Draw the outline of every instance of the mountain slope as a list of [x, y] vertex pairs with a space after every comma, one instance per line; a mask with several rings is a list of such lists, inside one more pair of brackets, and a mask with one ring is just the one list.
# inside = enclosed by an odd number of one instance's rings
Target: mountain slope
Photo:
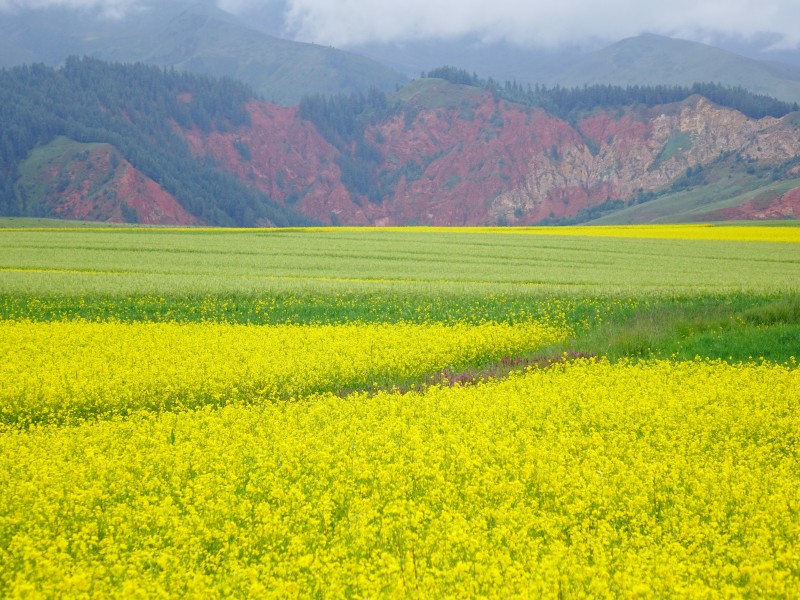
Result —
[[362, 56], [327, 47], [284, 40], [259, 32], [237, 17], [215, 7], [213, 3], [177, 1], [152, 5], [149, 9], [129, 15], [122, 21], [104, 19], [89, 13], [55, 8], [26, 11], [13, 15], [0, 11], [0, 35], [7, 50], [0, 55], [0, 67], [39, 62], [58, 66], [69, 56], [86, 55], [119, 62], [142, 62], [206, 75], [231, 77], [246, 83], [267, 99], [284, 104], [294, 104], [305, 94], [365, 92], [373, 87], [389, 91], [407, 79], [390, 68]]
[[201, 220], [187, 212], [177, 201], [158, 184], [138, 171], [112, 145], [79, 143], [59, 136], [50, 143], [35, 149], [19, 167], [20, 177], [16, 184], [18, 195], [29, 200], [26, 213], [32, 216], [56, 216], [63, 219], [169, 225], [187, 225], [202, 224]]
[[268, 100], [287, 105], [295, 104], [305, 95], [317, 93], [328, 94], [366, 91], [372, 87], [389, 91], [405, 81], [405, 77], [365, 57], [318, 45], [294, 42], [270, 36], [244, 26], [231, 15], [213, 7], [195, 5], [186, 9], [152, 33], [120, 39], [95, 53], [101, 58], [127, 62], [139, 61], [208, 75], [229, 77], [245, 82]]
[[765, 62], [747, 58], [721, 49], [699, 43], [647, 34], [625, 40], [590, 54], [553, 78], [550, 82], [568, 86], [590, 84], [639, 85], [690, 85], [696, 82], [715, 82], [730, 86], [741, 86], [753, 92], [772, 96], [787, 101], [800, 101], [800, 66]]
[[709, 183], [679, 191], [669, 190], [655, 198], [644, 203], [633, 202], [619, 210], [608, 211], [598, 218], [586, 221], [588, 224], [609, 225], [647, 223], [680, 223], [704, 221], [749, 220], [779, 220], [800, 218], [800, 178], [773, 181], [769, 176], [748, 176], [744, 173], [730, 169], [730, 165], [716, 165], [708, 175]]
[[[69, 61], [59, 72], [40, 66], [0, 72], [0, 118], [7, 126], [0, 130], [0, 212], [13, 215], [69, 216], [87, 219], [249, 225], [290, 225], [308, 223], [368, 225], [467, 225], [583, 222], [613, 212], [635, 220], [704, 219], [746, 214], [758, 219], [795, 216], [795, 188], [800, 182], [800, 116], [780, 103], [735, 90], [708, 88], [731, 106], [723, 106], [685, 89], [626, 90], [603, 87], [567, 91], [540, 90], [541, 105], [512, 85], [499, 88], [446, 68], [440, 72], [463, 84], [433, 77], [416, 80], [390, 97], [375, 90], [367, 95], [308, 98], [298, 106], [286, 107], [260, 100], [242, 86], [141, 65], [115, 65], [89, 59]], [[508, 101], [504, 96], [529, 98], [529, 104]]]
[[[261, 103], [249, 104], [252, 126], [231, 131], [191, 135], [191, 147], [197, 154], [210, 156], [275, 198], [323, 222], [332, 224], [437, 225], [529, 224], [589, 217], [595, 211], [642, 201], [658, 192], [706, 185], [705, 172], [721, 162], [732, 161], [737, 172], [757, 167], [768, 177], [789, 178], [800, 153], [800, 131], [791, 117], [753, 119], [695, 95], [679, 103], [660, 106], [599, 109], [570, 123], [541, 109], [507, 102], [475, 87], [428, 79], [418, 80], [397, 94], [403, 103], [361, 126], [343, 125], [327, 135], [328, 143], [320, 142], [318, 133], [307, 129], [303, 137], [290, 138], [288, 132], [297, 131], [292, 111], [277, 115], [275, 109]], [[334, 121], [347, 111], [330, 104], [328, 108]], [[236, 150], [236, 144], [246, 144], [249, 158], [245, 161]]]
[[[308, 221], [208, 162], [192, 156], [180, 131], [191, 126], [208, 132], [213, 128], [224, 129], [247, 124], [249, 117], [243, 105], [253, 94], [240, 84], [175, 73], [168, 74], [157, 68], [143, 65], [113, 65], [90, 59], [71, 59], [58, 72], [41, 65], [0, 71], [0, 145], [0, 210], [9, 215], [24, 215], [46, 204], [42, 187], [33, 186], [39, 197], [31, 197], [17, 185], [23, 175], [22, 164], [32, 158], [37, 149], [60, 137], [83, 143], [109, 144], [145, 177], [155, 182], [198, 220], [218, 225], [300, 224]], [[57, 184], [57, 189], [65, 189], [75, 182], [68, 178], [64, 186]]]

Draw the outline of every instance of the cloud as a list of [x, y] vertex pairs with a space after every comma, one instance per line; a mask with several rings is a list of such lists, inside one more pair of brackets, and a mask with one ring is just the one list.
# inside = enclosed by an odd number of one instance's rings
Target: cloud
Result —
[[138, 0], [0, 0], [0, 11], [9, 12], [17, 12], [30, 9], [60, 8], [86, 10], [96, 12], [104, 17], [117, 19], [121, 18], [140, 7], [142, 3]]
[[[448, 39], [467, 35], [489, 41], [503, 40], [531, 46], [552, 46], [616, 40], [648, 32], [704, 41], [721, 35], [748, 39], [763, 33], [776, 34], [778, 46], [793, 47], [800, 45], [800, 2], [795, 0], [613, 0], [400, 0], [207, 0], [231, 12], [242, 14], [251, 11], [261, 16], [267, 11], [284, 24], [284, 34], [299, 40], [342, 46], [371, 42], [399, 42], [424, 39]], [[0, 10], [57, 7], [91, 10], [108, 17], [120, 17], [149, 4], [176, 0], [0, 0]]]
[[[430, 38], [451, 38], [469, 34], [479, 36], [488, 41], [503, 39], [526, 45], [549, 46], [593, 40], [614, 40], [649, 32], [698, 39], [713, 35], [724, 35], [748, 38], [764, 32], [779, 34], [785, 45], [798, 45], [800, 34], [796, 26], [800, 21], [800, 2], [792, 0], [618, 0], [494, 0], [490, 3], [478, 0], [286, 0], [286, 30], [299, 39], [335, 45], [346, 45], [374, 41], [394, 42]], [[276, 0], [224, 0], [240, 9]]]
[[270, 4], [270, 2], [264, 1], [258, 2], [251, 0], [218, 0], [217, 5], [220, 8], [224, 10], [235, 14], [239, 14], [245, 11], [249, 8], [252, 8], [259, 5]]

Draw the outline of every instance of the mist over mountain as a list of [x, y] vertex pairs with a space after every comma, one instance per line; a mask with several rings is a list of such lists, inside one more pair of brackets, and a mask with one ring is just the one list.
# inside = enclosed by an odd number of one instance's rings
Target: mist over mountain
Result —
[[780, 63], [795, 65], [800, 65], [800, 47], [783, 45], [780, 36], [774, 33], [762, 33], [745, 38], [737, 36], [720, 35], [712, 36], [706, 39], [699, 40], [709, 45], [729, 51], [739, 55], [765, 62]]
[[[141, 62], [214, 76], [229, 76], [245, 82], [267, 99], [288, 105], [298, 102], [305, 94], [367, 92], [372, 86], [388, 92], [424, 71], [448, 64], [498, 81], [515, 80], [522, 84], [576, 85], [603, 83], [623, 85], [690, 84], [696, 82], [720, 82], [794, 101], [800, 97], [800, 52], [789, 44], [787, 34], [776, 32], [749, 36], [733, 33], [706, 34], [705, 38], [727, 45], [727, 50], [705, 44], [644, 33], [609, 45], [600, 29], [594, 37], [564, 38], [553, 44], [537, 38], [535, 29], [523, 40], [502, 29], [500, 16], [489, 20], [484, 31], [471, 25], [469, 11], [451, 28], [428, 31], [429, 23], [414, 34], [399, 25], [381, 40], [378, 32], [354, 36], [364, 42], [347, 42], [340, 50], [318, 42], [308, 23], [318, 23], [320, 39], [326, 40], [320, 19], [327, 14], [319, 4], [287, 0], [255, 2], [243, 0], [179, 0], [167, 3], [130, 0], [71, 0], [33, 3], [0, 1], [0, 67], [39, 62], [56, 66], [73, 54], [124, 62]], [[534, 8], [520, 9], [519, 20], [527, 23]], [[421, 8], [409, 4], [407, 12], [425, 14]], [[350, 22], [354, 16], [341, 13], [342, 22]], [[354, 31], [366, 25], [355, 22]]]
[[443, 65], [449, 65], [475, 73], [484, 78], [491, 77], [499, 81], [516, 80], [522, 83], [543, 83], [555, 80], [558, 74], [583, 58], [588, 51], [583, 47], [541, 48], [524, 47], [503, 41], [485, 42], [477, 38], [469, 36], [451, 40], [426, 40], [402, 43], [373, 43], [346, 47], [350, 51], [364, 55], [385, 64], [410, 77], [417, 77], [421, 73]]
[[800, 39], [796, 24], [800, 19], [800, 6], [793, 0], [739, 0], [733, 3], [728, 0], [674, 0], [669, 3], [652, 0], [616, 0], [604, 3], [570, 0], [555, 3], [548, 0], [496, 0], [489, 5], [480, 0], [463, 0], [456, 5], [444, 0], [349, 0], [346, 5], [328, 0], [221, 0], [220, 6], [250, 19], [260, 11], [270, 10], [282, 18], [283, 36], [341, 47], [368, 44], [403, 44], [427, 40], [448, 41], [473, 37], [487, 44], [506, 42], [517, 46], [554, 48], [574, 46], [595, 47], [649, 32], [671, 37], [703, 42], [719, 38], [751, 40], [766, 33], [772, 36], [774, 45], [797, 49]]
[[320, 45], [296, 42], [271, 36], [253, 27], [243, 19], [216, 7], [215, 3], [209, 0], [197, 2], [180, 1], [153, 5], [116, 19], [107, 18], [97, 11], [54, 8], [0, 13], [0, 35], [6, 50], [0, 58], [0, 67], [39, 62], [56, 67], [70, 56], [88, 56], [122, 62], [140, 62], [207, 75], [231, 77], [245, 82], [265, 98], [284, 104], [293, 104], [306, 94], [365, 92], [374, 87], [388, 91], [405, 82], [406, 78], [392, 69], [363, 56]]

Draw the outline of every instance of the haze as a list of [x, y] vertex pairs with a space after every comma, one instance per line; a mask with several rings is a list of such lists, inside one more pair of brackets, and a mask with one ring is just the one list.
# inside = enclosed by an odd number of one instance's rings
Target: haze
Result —
[[[669, 2], [646, 0], [560, 0], [494, 0], [491, 4], [476, 0], [294, 0], [218, 0], [219, 7], [237, 14], [278, 14], [284, 37], [337, 46], [382, 42], [398, 43], [428, 39], [451, 39], [467, 35], [489, 42], [505, 41], [527, 46], [583, 45], [620, 39], [648, 32], [701, 41], [723, 37], [745, 40], [768, 34], [776, 48], [797, 48], [800, 44], [800, 4], [795, 0], [676, 0]], [[92, 11], [106, 18], [119, 19], [134, 10], [145, 9], [151, 0], [0, 0], [0, 10], [17, 12], [29, 8], [63, 7]]]

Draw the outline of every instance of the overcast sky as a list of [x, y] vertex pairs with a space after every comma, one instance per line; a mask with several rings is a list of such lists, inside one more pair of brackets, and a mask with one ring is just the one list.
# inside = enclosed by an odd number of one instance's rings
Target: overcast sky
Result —
[[[221, 7], [238, 13], [265, 4], [284, 8], [286, 37], [338, 46], [374, 41], [393, 42], [431, 38], [451, 38], [466, 34], [476, 35], [488, 41], [506, 40], [527, 45], [552, 45], [580, 43], [587, 40], [616, 40], [646, 32], [657, 33], [702, 41], [721, 34], [746, 38], [761, 33], [781, 34], [785, 47], [797, 47], [800, 43], [800, 0], [449, 0], [216, 0]], [[81, 7], [99, 11], [110, 17], [118, 17], [130, 10], [156, 0], [0, 0], [0, 9], [54, 6]]]

